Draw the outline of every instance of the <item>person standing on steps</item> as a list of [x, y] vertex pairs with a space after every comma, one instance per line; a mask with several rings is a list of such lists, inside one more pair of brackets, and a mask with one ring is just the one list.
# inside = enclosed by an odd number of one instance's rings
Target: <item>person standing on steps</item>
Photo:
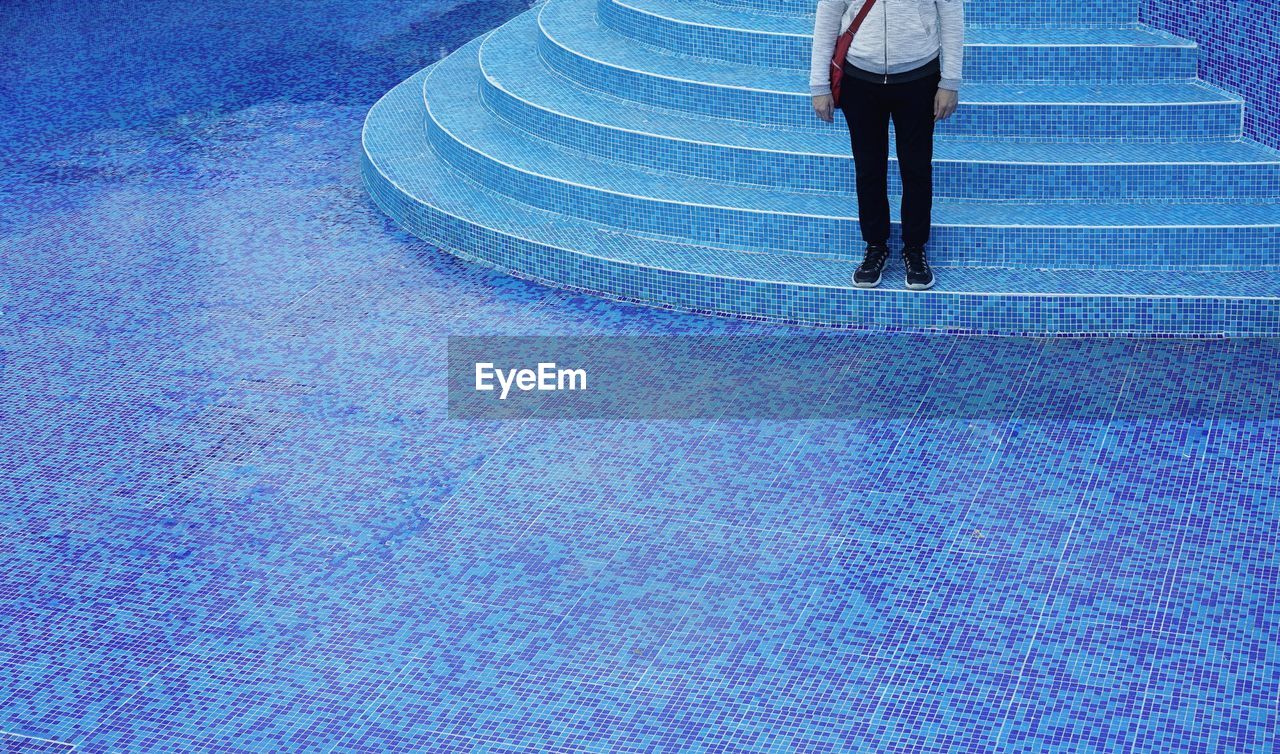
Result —
[[[814, 25], [810, 79], [813, 109], [820, 118], [831, 123], [834, 107], [839, 106], [847, 121], [854, 160], [860, 228], [866, 246], [864, 259], [852, 277], [856, 287], [877, 287], [889, 254], [888, 127], [893, 120], [902, 186], [901, 221], [906, 288], [926, 290], [936, 282], [924, 251], [931, 229], [933, 140], [935, 123], [951, 116], [956, 109], [961, 78], [964, 31], [963, 0], [818, 0]], [[833, 102], [830, 83], [830, 65], [838, 37], [851, 23], [865, 2], [874, 2], [854, 36], [843, 64], [840, 103]]]

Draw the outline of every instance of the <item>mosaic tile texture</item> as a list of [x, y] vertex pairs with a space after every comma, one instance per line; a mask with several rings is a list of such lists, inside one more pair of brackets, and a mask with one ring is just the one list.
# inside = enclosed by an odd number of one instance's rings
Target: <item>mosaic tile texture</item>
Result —
[[[971, 81], [1052, 81], [1075, 82], [1086, 80], [1125, 82], [1196, 77], [1196, 48], [1193, 43], [1156, 30], [1124, 26], [1087, 28], [1058, 26], [998, 27], [977, 25], [967, 39], [965, 78]], [[810, 15], [763, 15], [712, 4], [672, 0], [608, 0], [597, 4], [600, 24], [623, 35], [666, 50], [729, 62], [747, 61], [768, 67], [801, 70], [807, 75], [813, 21]], [[973, 3], [974, 8], [990, 5]]]
[[1280, 29], [1280, 4], [1258, 0], [1203, 0], [1193, 3], [1170, 0], [1142, 0], [1139, 6], [1139, 21], [1197, 42], [1201, 50], [1199, 72], [1201, 77], [1238, 93], [1249, 103], [1245, 113], [1244, 134], [1273, 147], [1280, 148], [1280, 86], [1274, 72], [1280, 64], [1280, 46], [1277, 42], [1277, 34]]
[[[395, 88], [371, 110], [365, 129], [365, 181], [376, 202], [405, 228], [464, 257], [525, 278], [662, 307], [828, 326], [998, 333], [1224, 335], [1275, 334], [1280, 219], [1280, 153], [1242, 134], [1242, 98], [1195, 78], [1196, 43], [1137, 22], [1137, 5], [1119, 4], [1124, 20], [1083, 24], [1064, 16], [1059, 3], [972, 2], [961, 109], [938, 129], [930, 260], [947, 274], [923, 296], [903, 289], [893, 265], [881, 291], [853, 289], [850, 274], [861, 253], [851, 159], [842, 115], [825, 125], [811, 113], [804, 67], [812, 16], [783, 8], [683, 0], [546, 0]], [[893, 159], [889, 191], [901, 192]], [[1008, 12], [998, 25], [983, 13]]]
[[[0, 209], [0, 750], [8, 752], [973, 752], [1268, 752], [1280, 733], [1280, 614], [1276, 464], [1280, 422], [1273, 382], [1280, 344], [1268, 339], [1013, 339], [913, 333], [840, 333], [859, 364], [884, 370], [886, 389], [868, 395], [885, 417], [856, 421], [463, 422], [447, 419], [444, 358], [450, 334], [713, 335], [787, 334], [800, 328], [670, 312], [538, 285], [462, 261], [394, 226], [360, 185], [367, 157], [356, 137], [376, 95], [527, 8], [524, 4], [312, 0], [306, 24], [292, 23], [298, 7], [234, 0], [121, 4], [54, 0], [4, 6], [5, 51]], [[971, 303], [953, 309], [928, 298], [822, 296], [827, 262], [799, 253], [764, 260], [815, 290], [797, 300], [712, 278], [680, 278], [663, 265], [694, 247], [601, 234], [644, 263], [650, 292], [676, 288], [707, 309], [752, 295], [785, 318], [821, 318], [866, 306], [887, 324], [905, 314], [962, 330], [995, 320], [1016, 330], [1059, 316], [1064, 330], [1221, 328], [1224, 321], [1275, 323], [1265, 301], [1217, 301], [1219, 315], [1187, 319], [1176, 297], [1163, 308], [1134, 308], [1118, 276], [1069, 270], [1073, 284], [1113, 292], [1106, 309], [1052, 309], [1057, 281], [1028, 269], [966, 274]], [[427, 156], [421, 75], [379, 105], [395, 130], [368, 134], [397, 165]], [[521, 222], [551, 240], [583, 237], [585, 227], [480, 188], [440, 197]], [[1203, 298], [1254, 271], [1179, 275], [1181, 295]], [[975, 419], [970, 403], [937, 401], [935, 395], [1014, 394], [1008, 413]], [[615, 270], [601, 257], [574, 270], [588, 288]], [[409, 193], [388, 190], [378, 201], [407, 208]], [[544, 256], [549, 273], [566, 272], [564, 256]], [[1061, 422], [1065, 406], [1098, 420]], [[494, 234], [512, 259], [528, 251]], [[1044, 295], [989, 298], [990, 290]]]

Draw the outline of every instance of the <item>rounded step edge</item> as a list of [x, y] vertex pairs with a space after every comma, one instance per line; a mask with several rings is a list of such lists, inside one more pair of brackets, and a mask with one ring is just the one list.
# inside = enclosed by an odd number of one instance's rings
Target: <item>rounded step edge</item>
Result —
[[[1052, 290], [1057, 282], [1088, 281], [1098, 276], [1028, 272], [1042, 284], [1020, 292], [1009, 287], [1008, 271], [975, 271], [969, 289], [913, 292], [888, 288], [866, 291], [841, 283], [852, 267], [844, 262], [815, 281], [810, 275], [742, 275], [738, 269], [716, 274], [574, 250], [570, 245], [531, 237], [538, 232], [577, 238], [594, 237], [589, 224], [566, 222], [518, 205], [493, 207], [505, 199], [488, 193], [476, 196], [476, 207], [503, 223], [469, 221], [457, 207], [447, 208], [431, 201], [435, 187], [483, 192], [439, 163], [433, 152], [418, 145], [426, 109], [421, 97], [423, 70], [389, 92], [370, 111], [362, 131], [362, 178], [375, 204], [407, 231], [461, 258], [531, 280], [649, 306], [786, 323], [862, 329], [906, 329], [1012, 335], [1164, 335], [1184, 337], [1272, 336], [1280, 333], [1280, 280], [1266, 273], [1193, 276], [1161, 286], [1163, 293], [1146, 295], [1125, 291], [1124, 279], [1094, 279], [1087, 291]], [[736, 258], [754, 260], [769, 256], [742, 254]], [[1181, 293], [1181, 282], [1189, 284], [1190, 291]], [[984, 281], [996, 284], [984, 292]], [[565, 224], [581, 225], [566, 231]]]
[[[1127, 25], [1089, 30], [1027, 27], [1016, 31], [978, 28], [967, 30], [964, 54], [965, 82], [1086, 82], [1113, 83], [1195, 79], [1199, 52], [1194, 42]], [[808, 72], [812, 34], [813, 17], [785, 17], [728, 9], [713, 3], [684, 0], [596, 0], [600, 25], [638, 42], [675, 53], [724, 62], [751, 60], [755, 65]]]
[[[724, 247], [842, 257], [854, 256], [851, 240], [860, 234], [853, 194], [795, 192], [706, 181], [571, 153], [504, 124], [478, 101], [453, 96], [453, 92], [474, 90], [481, 75], [476, 58], [461, 56], [441, 61], [424, 83], [428, 136], [437, 153], [460, 172], [520, 202], [551, 211], [616, 226], [623, 230]], [[935, 201], [930, 247], [938, 265], [1071, 269], [1246, 269], [1265, 264], [1280, 241], [1280, 204], [1249, 205], [1060, 203], [1004, 204], [985, 202]], [[890, 236], [896, 239], [902, 227], [893, 221]]]
[[[550, 67], [571, 80], [596, 91], [625, 93], [625, 98], [649, 105], [735, 121], [810, 128], [827, 126], [814, 117], [803, 74], [745, 65], [718, 63], [652, 49], [598, 26], [592, 5], [597, 0], [548, 0], [538, 7], [539, 52]], [[1174, 141], [1240, 137], [1244, 101], [1198, 81], [1112, 86], [1029, 84], [971, 84], [965, 88], [966, 99], [955, 115], [938, 125], [938, 135], [989, 138], [1092, 141]]]
[[[643, 167], [713, 180], [800, 190], [854, 192], [854, 171], [842, 114], [829, 129], [771, 127], [655, 108], [587, 89], [550, 69], [538, 58], [532, 17], [524, 24], [518, 19], [494, 32], [480, 48], [481, 96], [486, 106], [510, 125], [575, 151]], [[1280, 153], [1236, 141], [1083, 143], [1016, 140], [950, 139], [940, 136], [935, 144], [934, 187], [936, 197], [995, 201], [1070, 200], [1076, 201], [1191, 200], [1259, 200], [1280, 197]], [[890, 191], [901, 193], [896, 154], [890, 153]]]
[[[1112, 25], [1138, 22], [1138, 7], [1136, 3], [1111, 0], [1078, 0], [1069, 4], [1056, 0], [971, 0], [965, 4], [966, 25], [989, 25], [1009, 27], [1056, 25], [1069, 26]], [[729, 8], [781, 15], [813, 15], [817, 0], [708, 0], [714, 3]]]

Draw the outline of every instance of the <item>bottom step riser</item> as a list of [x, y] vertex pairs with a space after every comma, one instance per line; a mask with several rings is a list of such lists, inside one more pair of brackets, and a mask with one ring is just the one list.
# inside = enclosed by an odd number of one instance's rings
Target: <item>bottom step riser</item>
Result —
[[878, 291], [746, 281], [640, 267], [558, 249], [483, 228], [445, 214], [407, 196], [387, 180], [366, 155], [362, 158], [365, 184], [377, 205], [409, 232], [437, 244], [450, 253], [517, 276], [647, 305], [800, 324], [880, 329], [939, 330], [988, 334], [1069, 335], [1079, 334], [1209, 336], [1271, 335], [1280, 330], [1280, 316], [1271, 300], [1218, 298], [984, 294], [933, 292]]

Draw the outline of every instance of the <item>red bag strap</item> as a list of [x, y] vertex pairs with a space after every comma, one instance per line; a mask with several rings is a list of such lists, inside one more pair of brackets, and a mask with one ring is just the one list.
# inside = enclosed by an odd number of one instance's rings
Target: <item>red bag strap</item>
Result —
[[841, 84], [843, 76], [843, 61], [852, 42], [852, 38], [877, 0], [864, 0], [864, 4], [847, 29], [838, 36], [832, 58], [830, 62], [830, 76], [832, 95], [836, 102], [840, 101]]
[[856, 16], [851, 23], [848, 29], [849, 33], [856, 33], [866, 16], [875, 4], [877, 0], [865, 0], [864, 4]]

